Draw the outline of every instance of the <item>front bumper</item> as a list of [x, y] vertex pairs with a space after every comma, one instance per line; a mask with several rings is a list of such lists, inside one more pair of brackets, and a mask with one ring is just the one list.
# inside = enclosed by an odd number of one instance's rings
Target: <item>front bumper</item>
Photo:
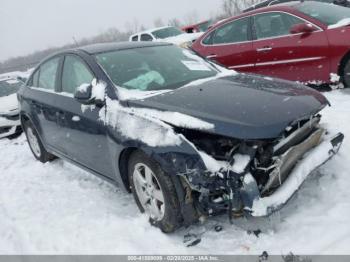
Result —
[[15, 117], [13, 117], [11, 116], [11, 120], [4, 117], [0, 117], [0, 138], [2, 138], [10, 136], [16, 133], [21, 125], [18, 115], [18, 119]]
[[243, 184], [243, 187], [241, 193], [243, 199], [245, 211], [256, 217], [267, 216], [281, 208], [293, 196], [310, 173], [333, 157], [339, 150], [344, 138], [343, 134], [340, 133], [333, 137], [324, 136], [323, 141], [316, 147], [308, 152], [297, 164], [284, 182], [271, 196], [261, 197], [255, 180], [251, 174], [246, 174]]

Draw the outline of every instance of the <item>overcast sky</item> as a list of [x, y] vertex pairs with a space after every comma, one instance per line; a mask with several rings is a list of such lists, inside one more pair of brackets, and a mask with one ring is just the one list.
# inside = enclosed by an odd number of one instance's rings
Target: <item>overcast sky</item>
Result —
[[217, 13], [220, 6], [221, 0], [0, 0], [0, 62], [11, 57], [26, 54], [49, 47], [58, 46], [72, 42], [73, 36], [77, 39], [94, 35], [111, 27], [116, 27], [121, 30], [125, 30], [127, 22], [133, 22], [136, 18], [138, 22], [147, 26], [153, 26], [153, 21], [159, 17], [165, 22], [174, 17], [181, 19], [194, 12], [197, 13], [199, 19], [205, 19], [211, 15]]

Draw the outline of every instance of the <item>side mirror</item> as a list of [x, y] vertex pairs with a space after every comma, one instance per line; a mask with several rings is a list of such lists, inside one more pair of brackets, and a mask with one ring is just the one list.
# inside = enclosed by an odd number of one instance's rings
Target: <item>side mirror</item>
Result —
[[86, 105], [90, 105], [95, 104], [95, 100], [96, 99], [92, 98], [92, 85], [90, 84], [85, 84], [87, 85], [83, 85], [78, 88], [77, 89], [74, 95], [74, 98], [79, 102], [82, 104]]
[[18, 76], [17, 75], [16, 80], [23, 84], [25, 84], [27, 80], [27, 79], [23, 77]]
[[314, 26], [312, 24], [308, 23], [301, 23], [299, 24], [293, 25], [290, 30], [290, 33], [293, 34], [298, 34], [300, 33], [305, 34], [309, 34], [315, 31], [316, 30]]

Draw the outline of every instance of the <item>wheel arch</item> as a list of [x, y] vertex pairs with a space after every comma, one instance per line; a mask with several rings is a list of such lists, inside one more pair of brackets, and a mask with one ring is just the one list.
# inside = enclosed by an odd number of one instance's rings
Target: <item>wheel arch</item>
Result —
[[30, 116], [22, 112], [20, 114], [20, 120], [23, 131], [25, 132], [24, 127], [24, 123], [26, 122], [30, 122], [38, 135], [45, 150], [49, 152], [46, 145], [45, 141], [44, 141], [42, 136], [37, 127], [34, 123]]
[[23, 123], [27, 121], [30, 121], [30, 118], [25, 114], [21, 113], [20, 116], [20, 121], [23, 128]]
[[139, 148], [135, 147], [128, 147], [123, 150], [119, 156], [118, 165], [119, 170], [121, 179], [123, 183], [124, 187], [127, 191], [127, 192], [131, 193], [129, 181], [128, 176], [128, 165], [130, 157], [135, 151], [140, 150]]
[[348, 60], [349, 62], [350, 58], [350, 50], [348, 50], [348, 51], [342, 58], [339, 64], [338, 69], [338, 74], [341, 78], [342, 77], [344, 68]]

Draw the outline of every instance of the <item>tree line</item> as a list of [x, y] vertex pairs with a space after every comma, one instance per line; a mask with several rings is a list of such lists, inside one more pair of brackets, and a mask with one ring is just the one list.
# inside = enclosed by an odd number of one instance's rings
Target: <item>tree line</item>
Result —
[[[138, 31], [147, 29], [135, 19], [133, 21], [126, 23], [124, 32], [113, 27], [93, 37], [89, 37], [77, 40], [72, 38], [73, 42], [63, 46], [48, 48], [44, 50], [34, 52], [28, 55], [11, 58], [1, 63], [0, 64], [0, 73], [4, 73], [14, 71], [23, 71], [33, 67], [46, 57], [62, 50], [96, 43], [102, 43], [127, 41], [130, 35]], [[213, 22], [241, 13], [246, 8], [261, 1], [259, 0], [222, 0], [221, 6], [217, 13], [212, 14], [210, 18]], [[178, 27], [199, 22], [199, 15], [194, 11], [187, 14], [183, 19], [175, 18], [169, 19], [166, 23], [160, 18], [156, 18], [153, 23], [154, 27], [159, 27], [167, 25]]]

